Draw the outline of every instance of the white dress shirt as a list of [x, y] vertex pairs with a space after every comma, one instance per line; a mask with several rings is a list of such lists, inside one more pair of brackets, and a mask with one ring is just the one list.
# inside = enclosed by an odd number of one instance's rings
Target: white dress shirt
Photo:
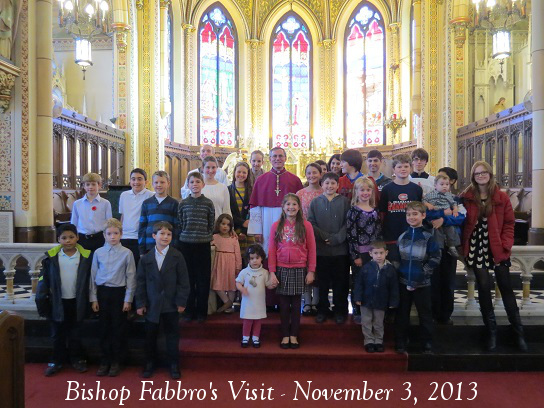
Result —
[[123, 215], [123, 239], [138, 239], [138, 230], [142, 204], [145, 200], [153, 196], [155, 194], [145, 188], [137, 194], [133, 190], [125, 191], [121, 194], [119, 202], [119, 213]]
[[71, 220], [70, 222], [75, 225], [79, 234], [94, 234], [105, 230], [106, 221], [110, 218], [112, 218], [112, 211], [110, 202], [98, 195], [91, 201], [89, 201], [86, 194], [84, 197], [74, 202], [72, 209]]
[[80, 259], [80, 254], [78, 250], [71, 256], [66, 255], [62, 249], [61, 249], [58, 256], [59, 265], [61, 282], [61, 295], [62, 299], [72, 299], [76, 298], [76, 293], [77, 275]]
[[169, 246], [165, 247], [162, 252], [155, 246], [155, 257], [157, 264], [159, 272], [160, 271], [162, 267], [165, 257], [169, 249]]

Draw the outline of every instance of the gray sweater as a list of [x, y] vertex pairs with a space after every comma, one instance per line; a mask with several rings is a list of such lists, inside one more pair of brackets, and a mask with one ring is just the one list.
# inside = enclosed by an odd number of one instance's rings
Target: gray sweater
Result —
[[348, 199], [342, 195], [338, 195], [329, 201], [325, 195], [320, 195], [311, 202], [308, 213], [308, 221], [312, 224], [316, 240], [317, 256], [339, 256], [348, 254], [348, 247], [346, 238], [346, 229], [347, 213], [350, 207], [350, 203]]

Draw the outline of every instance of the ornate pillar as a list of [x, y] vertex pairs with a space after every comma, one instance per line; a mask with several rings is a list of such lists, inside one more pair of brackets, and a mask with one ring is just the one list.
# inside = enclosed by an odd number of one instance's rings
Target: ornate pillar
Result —
[[53, 52], [52, 45], [52, 31], [50, 22], [52, 21], [52, 0], [36, 0], [36, 22], [41, 22], [35, 25], [36, 45], [35, 53], [36, 73], [36, 146], [35, 152], [36, 168], [36, 200], [40, 203], [36, 208], [37, 215], [38, 237], [38, 242], [55, 242], [55, 232], [53, 224], [53, 153], [52, 100], [52, 69], [51, 56]]
[[263, 58], [264, 42], [257, 39], [250, 39], [246, 41], [249, 48], [249, 87], [251, 135], [245, 139], [248, 151], [259, 149], [263, 151], [268, 151], [268, 132], [264, 130], [263, 125], [264, 120], [263, 113], [263, 66]]
[[332, 155], [334, 150], [343, 147], [343, 135], [339, 132], [333, 132], [335, 107], [336, 102], [335, 93], [336, 88], [335, 65], [335, 49], [336, 40], [332, 39], [326, 39], [319, 43], [321, 47], [320, 51], [320, 61], [321, 77], [319, 82], [321, 87], [320, 91], [321, 111], [320, 115], [321, 119], [321, 144], [318, 146], [313, 145], [313, 150], [325, 152], [329, 155]]
[[[414, 33], [413, 58], [412, 84], [411, 109], [411, 114], [421, 116], [421, 28], [422, 30], [421, 19], [422, 14], [421, 11], [421, 0], [413, 0], [412, 4], [413, 6], [413, 16], [415, 24]], [[421, 130], [418, 130], [417, 134], [421, 134]]]
[[6, 290], [5, 299], [14, 302], [14, 279], [16, 271], [14, 269], [8, 270], [7, 268], [4, 272], [6, 284]]
[[[400, 75], [400, 43], [399, 38], [400, 22], [394, 22], [389, 25], [390, 64], [388, 68], [389, 70], [389, 82], [388, 86], [389, 90], [389, 98], [390, 102], [384, 117], [389, 118], [394, 114], [401, 115], [401, 108]], [[398, 143], [402, 140], [401, 135], [402, 130], [395, 134], [389, 129], [387, 129], [387, 140], [391, 140], [394, 143]]]
[[39, 278], [41, 272], [41, 268], [34, 270], [33, 269], [29, 270], [29, 275], [31, 279], [31, 295], [29, 299], [29, 301], [33, 302], [35, 301], [37, 286]]
[[144, 0], [138, 15], [138, 30], [140, 34], [138, 39], [140, 44], [139, 65], [140, 69], [139, 80], [139, 164], [148, 174], [164, 169], [164, 141], [160, 137], [159, 125], [160, 121], [160, 49], [159, 2]]
[[190, 145], [197, 144], [198, 139], [196, 134], [197, 112], [195, 103], [196, 99], [196, 91], [194, 90], [196, 74], [196, 62], [194, 61], [195, 49], [195, 37], [196, 28], [190, 24], [184, 24], [182, 28], [184, 29], [185, 59], [185, 114], [185, 144]]
[[171, 113], [171, 109], [170, 88], [169, 90], [170, 85], [168, 76], [169, 64], [168, 43], [169, 41], [167, 28], [169, 8], [171, 0], [160, 0], [160, 79], [161, 85], [160, 106], [161, 118], [164, 119]]
[[532, 81], [533, 103], [532, 150], [532, 184], [533, 192], [532, 199], [533, 207], [531, 222], [531, 228], [529, 232], [529, 245], [544, 245], [544, 207], [537, 204], [544, 202], [544, 88], [544, 78], [541, 73], [544, 71], [544, 28], [542, 23], [544, 20], [544, 2], [540, 1], [532, 1], [532, 14], [531, 18], [532, 24], [531, 49], [532, 61]]

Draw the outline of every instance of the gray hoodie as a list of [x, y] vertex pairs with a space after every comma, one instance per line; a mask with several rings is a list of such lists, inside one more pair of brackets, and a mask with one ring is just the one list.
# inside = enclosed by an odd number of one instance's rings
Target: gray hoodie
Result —
[[330, 202], [324, 194], [317, 197], [311, 202], [308, 213], [308, 221], [312, 224], [316, 240], [317, 256], [339, 256], [348, 254], [348, 247], [346, 239], [346, 227], [347, 213], [350, 207], [350, 203], [348, 199], [341, 195], [337, 195]]

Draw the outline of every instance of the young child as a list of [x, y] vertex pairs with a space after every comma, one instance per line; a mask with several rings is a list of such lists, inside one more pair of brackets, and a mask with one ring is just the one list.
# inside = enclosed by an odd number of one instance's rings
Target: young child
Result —
[[212, 243], [215, 247], [215, 256], [212, 274], [212, 282], [211, 286], [223, 302], [223, 304], [217, 311], [217, 313], [231, 313], [234, 311], [232, 308], [236, 290], [236, 277], [242, 268], [242, 262], [238, 240], [234, 233], [234, 223], [232, 217], [227, 214], [221, 214], [215, 223], [213, 239]]
[[145, 186], [147, 179], [147, 174], [143, 169], [135, 168], [130, 172], [130, 182], [131, 190], [125, 191], [120, 195], [119, 202], [119, 211], [121, 217], [123, 236], [121, 240], [121, 244], [132, 251], [134, 257], [135, 265], [137, 265], [140, 257], [138, 245], [138, 231], [142, 205], [145, 200], [153, 196], [153, 192], [149, 191]]
[[330, 157], [330, 158], [328, 162], [328, 171], [334, 172], [335, 173], [340, 177], [342, 177], [341, 159], [341, 155], [339, 154], [335, 154]]
[[212, 201], [202, 195], [202, 189], [204, 185], [203, 176], [198, 172], [194, 172], [189, 175], [188, 184], [191, 194], [179, 204], [178, 215], [181, 231], [179, 235], [180, 249], [185, 259], [189, 272], [190, 292], [185, 313], [183, 317], [187, 321], [195, 319], [202, 323], [206, 320], [208, 311], [208, 298], [210, 289], [211, 269], [211, 252], [210, 243], [213, 238], [215, 215], [214, 205]]
[[360, 170], [361, 170], [363, 159], [362, 154], [358, 150], [352, 149], [348, 149], [341, 154], [341, 167], [343, 175], [339, 180], [339, 184], [338, 193], [351, 200], [352, 196], [353, 185], [357, 179], [363, 176]]
[[276, 291], [279, 296], [282, 337], [280, 347], [284, 349], [291, 348], [295, 349], [299, 347], [298, 337], [300, 324], [301, 296], [305, 288], [305, 284], [310, 285], [315, 279], [316, 257], [316, 247], [313, 229], [311, 223], [305, 220], [302, 215], [300, 199], [295, 194], [287, 193], [282, 201], [282, 213], [279, 220], [272, 224], [270, 235], [269, 250], [269, 266], [272, 282], [277, 284], [276, 272], [279, 278], [279, 284]]
[[[423, 202], [426, 206], [428, 210], [443, 210], [443, 215], [447, 216], [452, 215], [455, 217], [459, 216], [458, 205], [453, 195], [450, 191], [450, 181], [448, 177], [442, 174], [438, 174], [435, 179], [435, 189], [423, 196]], [[451, 226], [442, 226], [436, 230], [443, 236], [438, 239], [443, 239], [450, 255], [454, 257], [459, 257], [456, 247], [460, 245], [460, 237], [455, 227], [450, 225]]]
[[40, 316], [47, 317], [50, 323], [53, 342], [53, 356], [45, 372], [45, 376], [52, 376], [60, 371], [69, 354], [73, 368], [78, 372], [87, 372], [87, 365], [83, 355], [81, 340], [80, 326], [89, 309], [89, 285], [91, 266], [91, 251], [83, 248], [78, 242], [78, 232], [74, 224], [61, 224], [57, 230], [57, 237], [59, 245], [47, 251], [46, 257], [42, 262], [42, 271], [39, 279], [35, 301]]
[[179, 366], [179, 316], [185, 309], [189, 292], [189, 282], [187, 269], [183, 255], [171, 245], [174, 228], [167, 222], [160, 221], [153, 225], [153, 238], [156, 243], [154, 250], [149, 252], [142, 257], [138, 265], [136, 277], [137, 282], [135, 300], [138, 315], [145, 316], [145, 357], [146, 363], [142, 374], [142, 378], [149, 378], [153, 375], [157, 351], [157, 340], [161, 321], [166, 339], [166, 348], [170, 366], [170, 377], [175, 380], [181, 377]]
[[261, 266], [266, 257], [264, 249], [259, 244], [254, 244], [247, 248], [247, 256], [249, 260], [249, 266], [242, 270], [236, 279], [236, 286], [242, 295], [240, 317], [243, 321], [243, 329], [241, 347], [245, 348], [249, 347], [249, 340], [251, 335], [253, 347], [258, 348], [261, 346], [260, 339], [261, 321], [267, 317], [266, 312], [265, 287], [272, 289], [276, 287], [276, 284], [271, 282], [269, 272]]
[[430, 279], [434, 269], [440, 264], [440, 249], [431, 232], [426, 231], [422, 225], [426, 215], [426, 208], [423, 203], [416, 201], [407, 204], [405, 211], [408, 228], [398, 239], [398, 246], [400, 258], [399, 276], [400, 280], [400, 302], [397, 314], [395, 331], [396, 343], [396, 352], [404, 353], [410, 322], [410, 314], [412, 303], [415, 303], [419, 319], [420, 329], [420, 339], [422, 343], [424, 353], [432, 353], [432, 330], [433, 326], [431, 304], [431, 284]]
[[250, 158], [251, 169], [252, 183], [254, 183], [258, 177], [265, 173], [262, 167], [264, 162], [264, 154], [261, 150], [256, 150], [251, 153]]
[[433, 190], [434, 186], [434, 177], [425, 172], [425, 168], [427, 164], [429, 159], [429, 155], [427, 151], [422, 148], [418, 148], [413, 151], [411, 155], [412, 167], [413, 171], [410, 175], [410, 180], [422, 187], [425, 194]]
[[[370, 261], [371, 258], [369, 254], [372, 242], [378, 240], [381, 236], [381, 225], [378, 213], [376, 209], [376, 195], [374, 184], [370, 179], [364, 177], [359, 179], [355, 182], [351, 207], [348, 212], [346, 221], [347, 239], [352, 266], [353, 273], [352, 284], [354, 284], [357, 276], [360, 272], [363, 265]], [[353, 318], [356, 323], [360, 323], [360, 310], [352, 298], [353, 314]], [[354, 289], [352, 285], [352, 294]]]
[[167, 194], [170, 186], [170, 175], [164, 171], [156, 171], [152, 177], [153, 187], [155, 191], [155, 195], [145, 200], [142, 205], [138, 233], [138, 239], [139, 251], [141, 256], [153, 249], [155, 245], [155, 241], [152, 236], [155, 222], [164, 221], [170, 223], [173, 227], [172, 244], [175, 248], [178, 244], [178, 235], [180, 230], [177, 216], [179, 202]]
[[350, 204], [347, 198], [337, 193], [339, 176], [331, 171], [322, 176], [323, 194], [317, 197], [311, 202], [307, 220], [312, 224], [315, 236], [317, 256], [317, 265], [316, 270], [319, 293], [318, 313], [315, 322], [324, 323], [330, 311], [330, 304], [328, 299], [329, 289], [333, 288], [333, 299], [335, 320], [338, 325], [344, 323], [348, 310], [349, 272], [350, 266], [346, 241], [346, 219]]
[[381, 168], [383, 161], [383, 157], [382, 153], [378, 150], [370, 150], [367, 155], [366, 160], [368, 171], [368, 178], [372, 179], [378, 188], [379, 191], [381, 191], [385, 185], [389, 184], [392, 180], [381, 172]]
[[319, 165], [321, 168], [321, 174], [323, 175], [328, 172], [328, 167], [327, 163], [323, 160], [316, 160], [315, 163]]
[[92, 308], [95, 313], [99, 311], [101, 345], [102, 351], [101, 362], [96, 376], [103, 376], [108, 375], [112, 377], [119, 375], [120, 371], [119, 361], [124, 334], [124, 328], [126, 321], [124, 313], [130, 311], [136, 285], [135, 275], [136, 269], [133, 255], [131, 251], [120, 244], [123, 231], [121, 222], [113, 217], [107, 221], [104, 233], [106, 244], [95, 252], [92, 262], [89, 299], [92, 303]]
[[109, 201], [99, 196], [99, 190], [101, 186], [102, 180], [101, 176], [95, 173], [88, 173], [83, 176], [82, 183], [86, 193], [84, 197], [74, 202], [72, 209], [71, 220], [71, 224], [75, 225], [79, 234], [79, 243], [82, 247], [91, 251], [91, 257], [95, 250], [103, 246], [105, 242], [103, 232], [105, 228], [106, 221], [112, 217], [112, 212], [111, 205]]
[[383, 187], [378, 207], [382, 221], [383, 238], [387, 245], [388, 253], [388, 258], [396, 268], [400, 262], [396, 243], [399, 236], [406, 230], [408, 226], [405, 213], [407, 204], [413, 201], [421, 201], [423, 192], [421, 187], [409, 181], [410, 171], [410, 156], [403, 154], [396, 156], [393, 160], [393, 169], [395, 176], [394, 181]]
[[370, 255], [373, 259], [365, 265], [357, 276], [355, 284], [354, 296], [354, 300], [361, 310], [362, 330], [364, 338], [364, 346], [366, 351], [370, 353], [377, 352], [384, 352], [383, 338], [384, 334], [384, 323], [385, 311], [389, 308], [397, 308], [399, 300], [399, 292], [397, 272], [393, 265], [386, 260], [387, 253], [386, 244], [382, 241], [374, 241], [371, 245]]

